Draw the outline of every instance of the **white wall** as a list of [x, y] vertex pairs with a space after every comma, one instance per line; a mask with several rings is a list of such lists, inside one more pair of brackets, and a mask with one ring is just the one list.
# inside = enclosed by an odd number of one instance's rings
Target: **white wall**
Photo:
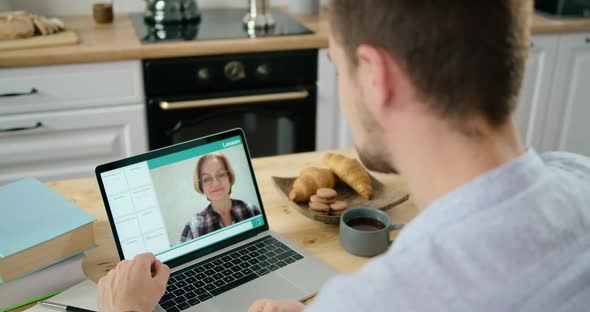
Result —
[[[92, 15], [92, 4], [98, 2], [107, 2], [111, 0], [0, 0], [0, 11], [4, 3], [10, 6], [5, 9], [24, 10], [37, 14], [52, 16], [77, 15]], [[121, 13], [124, 12], [136, 12], [145, 10], [145, 0], [112, 0], [115, 12]], [[197, 0], [198, 5], [202, 8], [213, 7], [247, 7], [248, 0]], [[289, 1], [301, 1], [299, 0], [271, 0], [271, 6], [287, 5]], [[327, 3], [329, 0], [322, 0], [322, 3]]]

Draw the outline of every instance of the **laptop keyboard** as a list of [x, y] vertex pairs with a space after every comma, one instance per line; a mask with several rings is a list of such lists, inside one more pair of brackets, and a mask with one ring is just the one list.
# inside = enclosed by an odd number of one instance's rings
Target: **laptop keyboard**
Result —
[[212, 298], [303, 258], [304, 257], [271, 236], [268, 236], [235, 249], [171, 274], [164, 296], [160, 299], [160, 305], [168, 312], [175, 312], [183, 310]]

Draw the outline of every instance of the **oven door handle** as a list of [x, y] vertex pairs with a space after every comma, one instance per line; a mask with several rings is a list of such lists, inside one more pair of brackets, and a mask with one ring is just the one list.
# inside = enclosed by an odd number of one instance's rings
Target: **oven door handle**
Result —
[[208, 99], [183, 101], [160, 101], [159, 106], [161, 109], [166, 111], [182, 109], [195, 108], [236, 105], [254, 103], [264, 103], [281, 101], [296, 100], [304, 99], [309, 97], [309, 91], [305, 90], [301, 90], [297, 91], [254, 95], [240, 96]]

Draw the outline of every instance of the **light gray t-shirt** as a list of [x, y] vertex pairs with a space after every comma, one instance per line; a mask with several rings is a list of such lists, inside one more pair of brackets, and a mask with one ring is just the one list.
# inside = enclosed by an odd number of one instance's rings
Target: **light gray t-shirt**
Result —
[[307, 311], [590, 311], [590, 159], [574, 154], [559, 152], [546, 153], [540, 156], [532, 149], [518, 158], [479, 177], [437, 200], [402, 230], [392, 248], [385, 254], [372, 260], [356, 274], [338, 276], [327, 283]]

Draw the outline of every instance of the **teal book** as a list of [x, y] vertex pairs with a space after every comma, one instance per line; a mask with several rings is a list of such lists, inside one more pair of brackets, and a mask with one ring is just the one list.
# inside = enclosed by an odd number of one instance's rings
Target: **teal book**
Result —
[[0, 260], [77, 229], [96, 220], [84, 211], [34, 178], [26, 178], [0, 187]]

